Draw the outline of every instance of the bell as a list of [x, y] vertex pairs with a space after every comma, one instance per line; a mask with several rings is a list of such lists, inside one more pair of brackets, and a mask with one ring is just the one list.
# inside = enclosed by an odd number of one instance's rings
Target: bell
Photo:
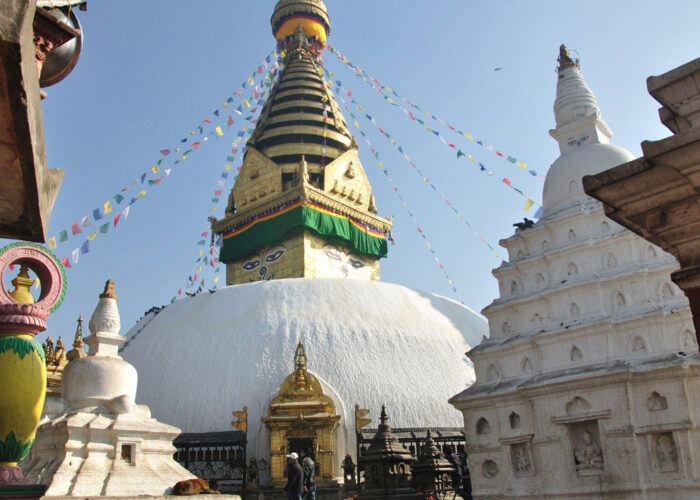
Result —
[[56, 48], [49, 53], [42, 67], [40, 78], [40, 87], [44, 88], [55, 84], [64, 79], [73, 69], [77, 63], [80, 55], [83, 43], [83, 35], [79, 21], [75, 15], [74, 10], [65, 7], [49, 9], [50, 14], [73, 29], [79, 30], [81, 34]]

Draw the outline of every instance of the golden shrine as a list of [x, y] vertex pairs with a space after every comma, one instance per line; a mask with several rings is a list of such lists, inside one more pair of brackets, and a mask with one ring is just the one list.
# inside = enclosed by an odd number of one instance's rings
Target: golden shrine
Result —
[[307, 370], [307, 359], [303, 343], [300, 341], [296, 349], [294, 358], [295, 370], [284, 381], [280, 387], [279, 394], [269, 403], [267, 416], [262, 418], [270, 437], [270, 477], [273, 482], [284, 482], [286, 474], [286, 455], [293, 451], [299, 453], [302, 448], [311, 448], [316, 465], [316, 476], [318, 480], [333, 480], [334, 476], [333, 464], [334, 446], [333, 432], [340, 419], [336, 412], [335, 404], [331, 398], [325, 395], [318, 379]]
[[253, 134], [247, 143], [243, 164], [230, 195], [224, 220], [212, 220], [212, 231], [220, 235], [223, 242], [220, 258], [226, 265], [226, 285], [282, 278], [350, 278], [379, 280], [379, 259], [387, 256], [387, 240], [391, 232], [391, 219], [378, 216], [371, 187], [360, 161], [356, 142], [348, 128], [333, 94], [325, 82], [319, 56], [331, 27], [324, 3], [319, 0], [279, 0], [270, 21], [284, 62], [284, 68], [265, 103]]

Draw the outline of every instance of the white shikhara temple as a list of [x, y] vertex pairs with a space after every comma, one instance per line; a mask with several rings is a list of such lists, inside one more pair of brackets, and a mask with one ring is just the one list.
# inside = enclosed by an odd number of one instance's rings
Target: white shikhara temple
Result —
[[686, 296], [670, 279], [670, 273], [679, 267], [673, 257], [605, 217], [601, 203], [587, 196], [582, 189], [582, 176], [597, 173], [633, 159], [632, 153], [610, 143], [612, 132], [602, 118], [595, 97], [582, 78], [578, 65], [562, 45], [555, 105], [556, 128], [549, 133], [558, 141], [561, 153], [548, 172], [544, 188], [543, 217], [535, 225], [526, 224], [500, 243], [508, 250], [509, 260], [493, 271], [499, 282], [500, 297], [483, 310], [490, 324], [490, 336], [467, 354], [475, 365], [476, 383], [450, 400], [452, 404], [463, 412], [474, 498], [700, 498], [700, 360]]

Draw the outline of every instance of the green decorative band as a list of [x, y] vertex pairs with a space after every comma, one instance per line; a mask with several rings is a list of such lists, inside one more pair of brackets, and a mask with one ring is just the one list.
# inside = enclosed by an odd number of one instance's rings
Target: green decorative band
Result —
[[34, 439], [29, 439], [27, 442], [23, 443], [16, 438], [14, 431], [10, 431], [4, 440], [0, 441], [0, 462], [18, 462], [24, 459], [28, 455], [33, 443]]
[[302, 204], [299, 200], [283, 206], [278, 209], [223, 234], [223, 244], [220, 259], [223, 263], [247, 256], [261, 246], [266, 246], [284, 240], [306, 229], [312, 230], [321, 237], [340, 242], [358, 253], [382, 258], [387, 256], [388, 248], [386, 236], [381, 232], [345, 215], [340, 214], [320, 205], [310, 202]]
[[33, 339], [28, 339], [12, 336], [2, 336], [0, 339], [0, 354], [1, 354], [11, 349], [15, 351], [19, 356], [22, 359], [33, 351], [35, 351], [42, 361], [45, 363], [45, 353], [42, 345]]

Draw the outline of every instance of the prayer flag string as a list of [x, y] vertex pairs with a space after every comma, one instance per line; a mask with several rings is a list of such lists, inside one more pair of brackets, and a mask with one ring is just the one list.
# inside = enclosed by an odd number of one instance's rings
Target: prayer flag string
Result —
[[[171, 169], [163, 167], [163, 160], [172, 153], [176, 153], [170, 159], [177, 158], [172, 162], [174, 166], [185, 160], [190, 153], [199, 149], [212, 136], [218, 139], [223, 136], [225, 128], [232, 126], [235, 122], [232, 116], [223, 117], [219, 107], [204, 119], [201, 124], [191, 131], [189, 135], [198, 137], [196, 141], [192, 142], [193, 138], [184, 137], [179, 144], [190, 142], [187, 146], [176, 146], [171, 149], [161, 149], [160, 153], [163, 157], [159, 159], [147, 170], [129, 184], [122, 188], [118, 193], [71, 225], [69, 229], [64, 229], [47, 239], [48, 248], [52, 250], [72, 237], [89, 231], [88, 227], [113, 212], [116, 205], [120, 205], [127, 197], [124, 193], [135, 186], [134, 190], [139, 189], [138, 193], [129, 201], [129, 206], [145, 195], [148, 188], [158, 185], [162, 180], [170, 174]], [[250, 114], [244, 119], [255, 125], [254, 117], [256, 110], [265, 102], [268, 92], [261, 89], [270, 87], [273, 78], [280, 69], [280, 63], [277, 59], [277, 55], [274, 51], [266, 57], [258, 68], [264, 67], [268, 70], [258, 86], [249, 85], [249, 78], [232, 94], [245, 102]], [[235, 98], [231, 96], [220, 106], [227, 110]], [[239, 115], [243, 114], [242, 105], [232, 111]], [[250, 87], [249, 95], [243, 98], [243, 88]], [[220, 118], [215, 123], [210, 119], [216, 116]], [[205, 127], [213, 130], [205, 134]], [[252, 75], [258, 75], [256, 70]], [[148, 175], [153, 177], [147, 180]], [[161, 171], [165, 172], [164, 176]]]
[[[456, 151], [456, 155], [458, 159], [462, 157], [478, 165], [480, 171], [497, 180], [498, 178], [494, 176], [494, 172], [486, 168], [483, 164], [479, 162], [470, 154], [466, 154], [457, 148], [454, 144], [450, 143], [443, 138], [437, 130], [434, 130], [424, 125], [424, 121], [417, 119], [409, 112], [408, 113], [412, 119], [418, 122], [435, 136], [439, 138], [442, 143]], [[511, 180], [507, 178], [503, 178], [500, 182], [527, 199], [522, 209], [527, 212], [536, 206], [541, 207], [534, 199], [527, 195], [524, 191], [513, 185]], [[392, 141], [391, 136], [380, 127], [377, 124], [374, 118], [370, 115], [366, 113], [364, 108], [358, 104], [353, 98], [351, 102], [356, 105], [356, 109], [363, 112], [366, 118], [372, 122], [382, 134]], [[351, 97], [353, 93], [342, 86], [342, 82], [335, 80], [335, 86], [341, 89], [343, 93]], [[334, 75], [326, 70], [326, 75], [331, 79]], [[356, 118], [354, 114], [348, 110], [353, 118]]]
[[[414, 163], [401, 145], [396, 142], [391, 136], [382, 129], [374, 119], [370, 120], [366, 114], [365, 118], [373, 124], [377, 129], [398, 151], [407, 162], [411, 165], [413, 169], [436, 193], [452, 210], [460, 220], [461, 220], [471, 229], [475, 236], [492, 251], [497, 258], [501, 259], [501, 257], [495, 248], [489, 243], [485, 239], [480, 233], [455, 207], [447, 198]], [[340, 90], [342, 89], [336, 79], [336, 84], [337, 94], [344, 106], [346, 110], [354, 120], [355, 127], [358, 128], [361, 135], [366, 138], [366, 135], [359, 126], [359, 123], [354, 114], [349, 108]], [[363, 108], [353, 99], [351, 102], [359, 108]], [[373, 147], [371, 150], [374, 155], [375, 152]]]
[[501, 151], [497, 148], [479, 139], [475, 139], [472, 134], [463, 132], [447, 122], [429, 112], [424, 110], [406, 98], [402, 96], [390, 87], [386, 86], [360, 68], [353, 64], [348, 58], [333, 47], [327, 44], [325, 48], [332, 53], [341, 61], [351, 68], [357, 77], [361, 78], [366, 82], [374, 89], [381, 93], [386, 101], [402, 110], [413, 119], [422, 122], [422, 120], [416, 118], [410, 111], [396, 103], [392, 98], [388, 96], [385, 92], [390, 92], [408, 105], [422, 114], [429, 117], [447, 127], [453, 132], [474, 142], [478, 145], [488, 150], [517, 167], [540, 179], [544, 179], [545, 175], [541, 174], [535, 170], [528, 169], [527, 163]]
[[[116, 228], [120, 221], [126, 220], [132, 205], [147, 194], [148, 189], [161, 185], [161, 181], [170, 175], [171, 169], [163, 168], [164, 175], [153, 181], [148, 180], [148, 187], [144, 184], [140, 187], [144, 188], [136, 196], [132, 198], [128, 205], [122, 210], [109, 222], [93, 227], [94, 231], [88, 235], [82, 245], [73, 250], [69, 256], [61, 260], [65, 268], [72, 268], [71, 262], [76, 265], [81, 254], [90, 253], [90, 242], [100, 234], [108, 234], [110, 227]], [[257, 101], [261, 104], [250, 110], [251, 114], [246, 117], [243, 123], [247, 123], [238, 132], [232, 144], [233, 148], [226, 158], [226, 162], [232, 162], [242, 143], [245, 136], [249, 136], [253, 133], [259, 111], [265, 102], [264, 98]], [[217, 204], [221, 196], [216, 194], [222, 190], [224, 181], [228, 176], [231, 167], [228, 163], [217, 182], [220, 189], [215, 189], [212, 201]], [[217, 131], [217, 136], [221, 136], [235, 121], [227, 120], [226, 128], [221, 129], [221, 134]], [[72, 226], [71, 230], [75, 235], [83, 233], [80, 226], [76, 227], [77, 223]], [[83, 218], [81, 224], [86, 227], [91, 226], [89, 219]], [[118, 204], [127, 198], [119, 194], [115, 198]], [[105, 210], [105, 215], [114, 211], [108, 201], [109, 210]], [[208, 209], [211, 213], [215, 212], [215, 207]], [[104, 216], [94, 218], [102, 220]], [[129, 186], [121, 192], [127, 191]], [[145, 173], [141, 180], [145, 179]], [[50, 242], [48, 247], [52, 248]]]

